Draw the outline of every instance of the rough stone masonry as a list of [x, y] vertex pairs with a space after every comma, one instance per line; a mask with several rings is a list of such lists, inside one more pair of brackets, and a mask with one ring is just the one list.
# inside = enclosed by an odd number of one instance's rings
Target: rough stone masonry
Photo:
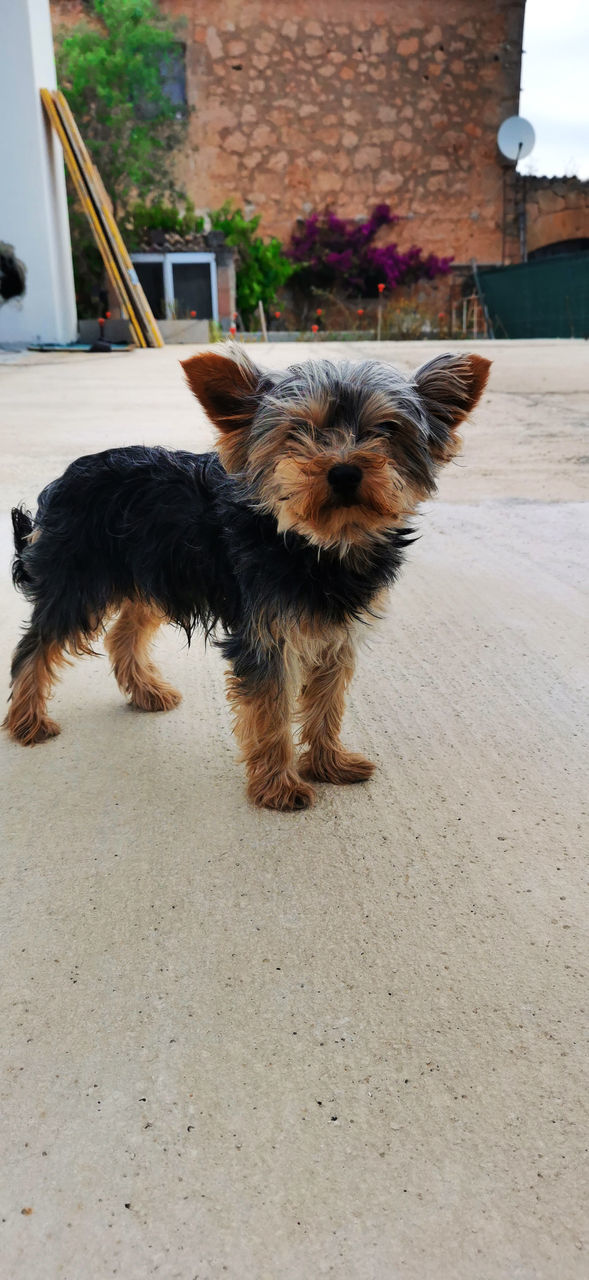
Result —
[[498, 260], [501, 245], [502, 167], [496, 149], [496, 131], [504, 117], [517, 111], [524, 0], [494, 0], [482, 6], [467, 0], [425, 0], [384, 3], [380, 0], [292, 0], [288, 3], [235, 0], [164, 0], [164, 9], [187, 17], [187, 75], [196, 110], [191, 127], [192, 148], [185, 160], [185, 180], [198, 205], [217, 206], [233, 191], [245, 206], [262, 213], [264, 230], [287, 238], [296, 217], [329, 204], [345, 215], [362, 215], [379, 201], [388, 201], [404, 218], [397, 235], [402, 245], [416, 242], [440, 254], [453, 253], [458, 261]]
[[[262, 214], [261, 231], [287, 240], [296, 218], [330, 205], [342, 216], [363, 216], [378, 202], [387, 201], [402, 218], [394, 234], [403, 249], [415, 243], [441, 255], [452, 255], [457, 263], [518, 261], [517, 204], [512, 166], [505, 166], [496, 146], [497, 128], [507, 116], [518, 113], [525, 0], [489, 0], [484, 5], [461, 0], [316, 0], [159, 0], [162, 11], [185, 20], [186, 95], [193, 108], [187, 147], [179, 161], [179, 178], [200, 211], [217, 207], [229, 198], [249, 212]], [[589, 234], [589, 184], [564, 179], [556, 192], [542, 181], [542, 201], [531, 202], [531, 247]], [[89, 9], [79, 0], [51, 0], [54, 23], [78, 21]]]

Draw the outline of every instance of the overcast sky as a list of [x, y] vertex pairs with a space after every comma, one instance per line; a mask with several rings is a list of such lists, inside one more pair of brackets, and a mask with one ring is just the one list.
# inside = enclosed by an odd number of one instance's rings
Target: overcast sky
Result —
[[589, 0], [527, 0], [523, 41], [522, 84], [519, 113], [532, 123], [536, 136], [536, 143], [531, 155], [518, 165], [520, 171], [540, 176], [573, 175], [589, 180]]

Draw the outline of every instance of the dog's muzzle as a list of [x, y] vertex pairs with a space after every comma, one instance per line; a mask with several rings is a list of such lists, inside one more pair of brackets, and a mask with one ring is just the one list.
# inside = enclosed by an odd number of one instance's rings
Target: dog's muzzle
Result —
[[327, 474], [327, 479], [334, 494], [342, 505], [353, 505], [357, 498], [357, 494], [362, 478], [362, 470], [356, 465], [342, 463], [331, 467]]

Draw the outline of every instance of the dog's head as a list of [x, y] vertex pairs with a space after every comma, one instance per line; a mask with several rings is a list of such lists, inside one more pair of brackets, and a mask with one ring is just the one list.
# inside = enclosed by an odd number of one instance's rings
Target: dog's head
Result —
[[254, 504], [275, 516], [279, 532], [293, 530], [320, 547], [338, 547], [342, 553], [405, 523], [421, 502], [435, 491], [437, 470], [459, 452], [461, 442], [456, 430], [479, 400], [489, 376], [490, 361], [477, 355], [447, 354], [435, 358], [407, 377], [391, 366], [375, 361], [336, 364], [326, 360], [310, 361], [279, 372], [263, 372], [252, 363], [241, 346], [228, 347], [225, 354], [207, 352], [182, 362], [187, 381], [219, 432], [218, 451], [227, 472], [240, 474]]

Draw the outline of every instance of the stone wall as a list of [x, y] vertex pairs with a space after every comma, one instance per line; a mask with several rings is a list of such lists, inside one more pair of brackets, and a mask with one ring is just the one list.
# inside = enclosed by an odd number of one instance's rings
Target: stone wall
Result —
[[[187, 87], [193, 111], [188, 145], [179, 162], [179, 177], [200, 210], [217, 207], [229, 198], [262, 217], [261, 231], [287, 240], [295, 219], [328, 204], [345, 216], [363, 216], [379, 201], [387, 201], [402, 218], [393, 235], [404, 249], [414, 242], [441, 255], [453, 255], [457, 263], [519, 261], [519, 182], [502, 161], [496, 146], [496, 130], [505, 117], [518, 111], [524, 0], [489, 0], [485, 4], [464, 0], [315, 0], [160, 0], [162, 10], [185, 20]], [[528, 179], [528, 250], [549, 242], [588, 235], [589, 184], [572, 179]], [[51, 0], [55, 22], [77, 20], [82, 12], [81, 0]]]
[[518, 109], [523, 0], [494, 0], [483, 6], [467, 0], [408, 0], [394, 5], [372, 0], [291, 0], [289, 4], [239, 0], [162, 0], [164, 9], [187, 18], [187, 61], [190, 96], [196, 107], [184, 169], [185, 183], [198, 206], [216, 206], [231, 195], [252, 212], [262, 212], [264, 230], [287, 238], [295, 218], [328, 203], [345, 215], [362, 216], [378, 201], [389, 201], [403, 219], [395, 234], [403, 247], [415, 242], [440, 254], [452, 254], [459, 260], [499, 261], [502, 179], [495, 138], [501, 120]]
[[562, 241], [589, 239], [589, 181], [581, 181], [575, 178], [547, 178], [533, 177], [525, 179], [525, 191], [528, 252]]
[[[160, 0], [162, 10], [185, 19], [188, 96], [195, 109], [190, 128], [190, 141], [180, 165], [180, 176], [198, 208], [216, 207], [230, 197], [252, 212], [262, 213], [262, 231], [287, 238], [296, 217], [330, 204], [344, 215], [363, 216], [378, 201], [388, 201], [403, 218], [394, 234], [403, 248], [415, 242], [442, 255], [453, 254], [458, 261], [500, 259], [502, 177], [494, 138], [503, 118], [517, 110], [524, 0], [489, 0], [484, 6], [461, 0], [400, 0], [396, 4], [375, 0], [181, 0]], [[80, 16], [80, 0], [53, 0], [55, 20]]]

